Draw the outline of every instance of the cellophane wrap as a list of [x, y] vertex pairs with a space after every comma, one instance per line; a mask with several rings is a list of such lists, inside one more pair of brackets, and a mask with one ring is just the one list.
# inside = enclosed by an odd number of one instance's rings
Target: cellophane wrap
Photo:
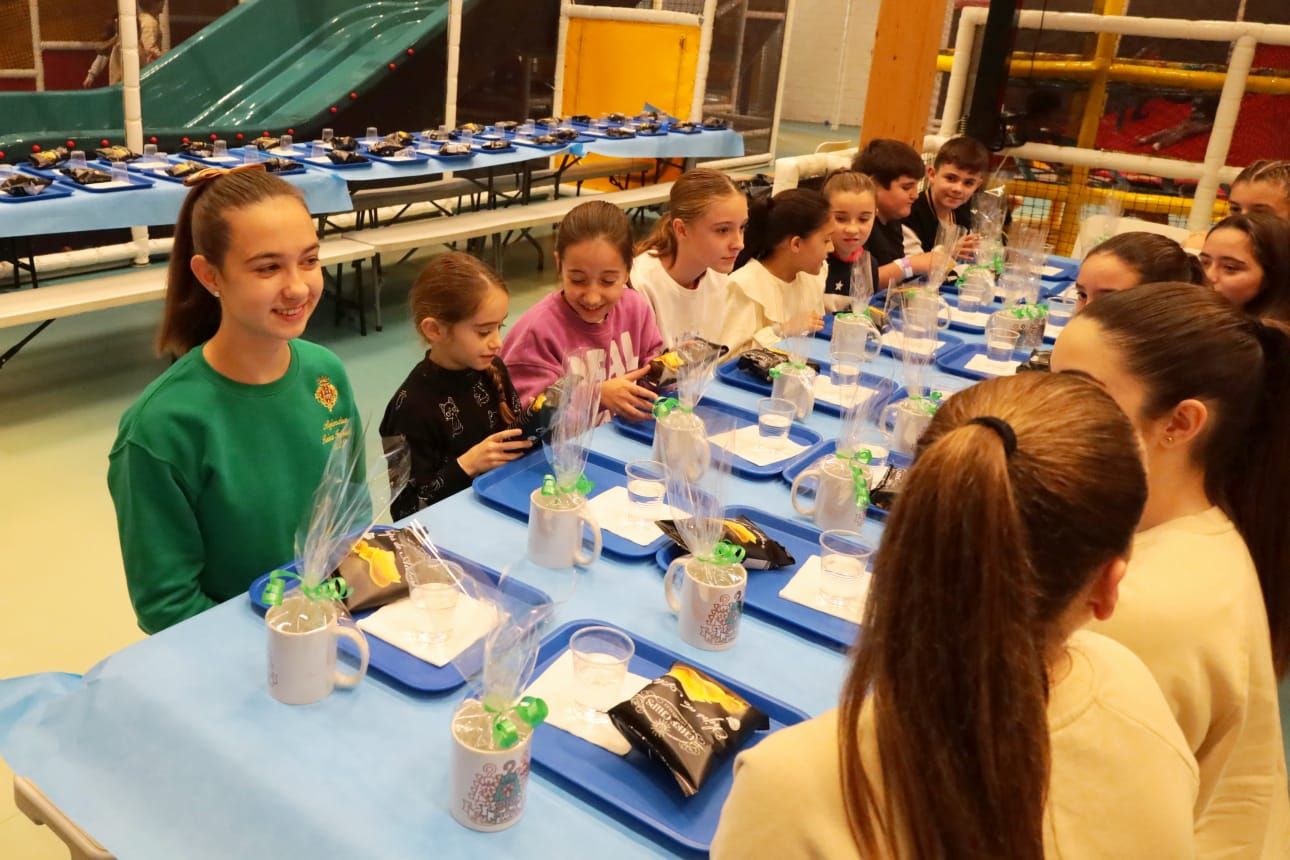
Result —
[[[411, 471], [408, 450], [402, 445], [389, 446], [370, 467], [366, 464], [364, 438], [361, 434], [348, 433], [340, 436], [333, 442], [307, 518], [296, 532], [295, 541], [299, 587], [285, 594], [280, 603], [291, 608], [289, 615], [280, 622], [296, 632], [304, 632], [326, 625], [333, 616], [348, 617], [343, 601], [347, 591], [342, 578], [325, 581], [377, 520], [388, 516], [389, 501], [406, 486]], [[271, 585], [280, 571], [271, 575]]]
[[735, 428], [734, 419], [718, 413], [707, 417], [701, 441], [709, 453], [700, 469], [692, 457], [671, 458], [665, 450], [666, 499], [685, 547], [695, 558], [710, 559], [718, 543], [722, 540], [726, 491], [731, 469], [731, 455], [723, 448], [711, 445], [707, 440]]
[[551, 418], [550, 430], [543, 440], [543, 449], [551, 470], [555, 491], [562, 496], [585, 495], [580, 488], [594, 430], [599, 420], [600, 412], [600, 386], [604, 379], [604, 364], [603, 351], [580, 349], [566, 357], [561, 382], [563, 392]]

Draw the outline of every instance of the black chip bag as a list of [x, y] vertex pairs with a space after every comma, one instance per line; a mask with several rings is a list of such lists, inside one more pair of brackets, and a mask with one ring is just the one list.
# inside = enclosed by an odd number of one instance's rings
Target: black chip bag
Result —
[[34, 167], [40, 169], [51, 169], [68, 160], [70, 153], [67, 148], [59, 146], [53, 149], [34, 153], [28, 156], [28, 162]]
[[444, 156], [465, 156], [471, 154], [471, 146], [459, 143], [444, 143], [439, 150], [439, 155]]
[[344, 164], [363, 163], [369, 161], [366, 157], [353, 151], [339, 148], [333, 148], [327, 155], [332, 162], [336, 164]]
[[698, 337], [694, 337], [677, 344], [670, 350], [658, 356], [650, 361], [648, 371], [642, 379], [642, 385], [658, 392], [675, 386], [679, 379], [680, 368], [688, 364], [698, 364], [720, 358], [730, 351], [727, 346], [714, 343]]
[[727, 121], [723, 119], [715, 117], [710, 117], [703, 120], [703, 128], [706, 130], [726, 130], [729, 126]]
[[195, 141], [190, 141], [181, 144], [181, 151], [202, 158], [207, 158], [213, 155], [213, 146], [211, 142], [199, 140]]
[[352, 612], [378, 607], [399, 599], [408, 593], [408, 571], [427, 558], [428, 554], [419, 541], [404, 530], [386, 530], [366, 533], [355, 545], [341, 562], [334, 574], [343, 577], [350, 588], [350, 594], [344, 601], [346, 608]]
[[507, 120], [505, 121], [499, 121], [494, 123], [494, 129], [501, 132], [512, 132], [516, 130], [519, 124], [514, 121]]
[[358, 141], [351, 136], [334, 137], [331, 142], [333, 150], [356, 151], [358, 147]]
[[202, 165], [197, 162], [189, 160], [184, 160], [176, 163], [167, 168], [165, 172], [169, 175], [176, 178], [183, 178], [202, 169]]
[[368, 147], [369, 152], [381, 157], [391, 157], [403, 150], [406, 146], [387, 139], [373, 144]]
[[277, 149], [280, 144], [280, 138], [274, 137], [260, 137], [253, 140], [253, 145], [262, 152]]
[[445, 130], [424, 130], [421, 135], [427, 140], [441, 142], [452, 139], [452, 133]]
[[872, 504], [884, 510], [890, 510], [902, 490], [907, 471], [903, 468], [892, 466], [885, 466], [872, 471], [870, 491], [870, 500]]
[[52, 180], [39, 177], [16, 173], [0, 183], [0, 191], [8, 196], [21, 197], [37, 196], [52, 184]]
[[559, 141], [564, 142], [568, 142], [575, 141], [579, 135], [577, 131], [573, 129], [556, 128], [550, 135]]
[[511, 144], [505, 140], [499, 139], [486, 141], [481, 144], [481, 149], [485, 151], [494, 151], [507, 150], [511, 148]]
[[[778, 350], [766, 348], [754, 348], [745, 352], [740, 356], [738, 364], [739, 369], [746, 371], [763, 381], [768, 383], [772, 382], [771, 370], [776, 367], [790, 360], [790, 356], [786, 353]], [[807, 358], [806, 365], [816, 372], [820, 371], [819, 363]]]
[[287, 159], [276, 157], [265, 159], [263, 163], [267, 172], [272, 173], [285, 173], [296, 170], [301, 168], [300, 163]]
[[532, 140], [532, 142], [540, 145], [557, 145], [561, 143], [561, 140], [554, 136], [549, 134], [536, 136]]
[[1018, 365], [1017, 371], [1050, 372], [1050, 366], [1052, 351], [1048, 349], [1034, 349], [1026, 361]]
[[395, 131], [383, 137], [382, 142], [397, 144], [401, 148], [413, 145], [415, 139], [411, 133], [404, 131]]
[[635, 137], [635, 132], [621, 127], [610, 127], [604, 131], [604, 135], [609, 138], [630, 138]]
[[689, 797], [695, 795], [718, 762], [736, 751], [752, 733], [769, 729], [769, 720], [766, 715], [718, 682], [691, 666], [675, 662], [666, 674], [648, 684], [629, 700], [619, 703], [608, 711], [610, 719], [631, 745], [665, 766], [674, 777], [683, 795]]
[[658, 134], [662, 129], [660, 123], [653, 121], [645, 121], [637, 124], [636, 126], [638, 133], [651, 134]]
[[117, 145], [105, 147], [96, 149], [96, 154], [104, 160], [111, 162], [130, 162], [142, 158], [140, 154], [132, 151], [128, 147]]
[[[739, 516], [723, 520], [723, 540], [742, 548], [745, 554], [742, 564], [746, 570], [759, 570], [778, 569], [795, 564], [795, 559], [783, 545], [773, 539], [747, 517]], [[654, 523], [680, 547], [687, 547], [673, 520], [662, 520]]]
[[61, 168], [60, 172], [72, 179], [76, 183], [82, 185], [87, 185], [105, 183], [112, 181], [111, 175], [103, 171], [91, 168]]

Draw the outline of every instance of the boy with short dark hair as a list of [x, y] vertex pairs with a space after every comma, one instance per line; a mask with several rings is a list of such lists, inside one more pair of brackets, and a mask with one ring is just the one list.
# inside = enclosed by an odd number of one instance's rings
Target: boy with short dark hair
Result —
[[939, 225], [952, 223], [970, 232], [972, 225], [971, 207], [967, 204], [982, 185], [989, 166], [989, 153], [985, 146], [971, 137], [961, 136], [946, 141], [939, 149], [931, 167], [927, 169], [928, 180], [923, 192], [919, 195], [905, 221], [906, 230], [914, 235], [906, 242], [905, 251], [926, 252], [934, 248]]
[[874, 287], [880, 291], [893, 281], [900, 282], [928, 272], [931, 264], [931, 253], [924, 253], [911, 256], [906, 255], [903, 223], [919, 196], [918, 185], [926, 170], [921, 157], [909, 144], [891, 139], [874, 139], [853, 160], [852, 169], [871, 176], [877, 187], [876, 199], [877, 209], [875, 224], [865, 247], [878, 264], [879, 283]]

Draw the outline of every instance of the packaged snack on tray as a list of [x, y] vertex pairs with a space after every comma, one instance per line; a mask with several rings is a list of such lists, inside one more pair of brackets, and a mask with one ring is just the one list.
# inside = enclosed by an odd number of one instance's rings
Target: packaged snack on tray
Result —
[[414, 135], [408, 132], [400, 130], [391, 133], [384, 136], [381, 142], [394, 144], [401, 148], [414, 145], [415, 140]]
[[393, 141], [386, 139], [373, 144], [368, 147], [369, 152], [381, 157], [393, 157], [406, 148], [405, 146]]
[[605, 116], [605, 121], [612, 123], [624, 123], [627, 119], [626, 115], [618, 112], [612, 112]]
[[328, 153], [328, 157], [334, 164], [342, 164], [363, 163], [369, 161], [366, 157], [353, 151], [338, 148], [334, 148]]
[[384, 605], [408, 594], [408, 572], [428, 557], [427, 550], [418, 538], [405, 530], [366, 532], [340, 563], [335, 573], [349, 586], [350, 593], [344, 600], [346, 608], [352, 612]]
[[428, 130], [422, 131], [422, 136], [427, 140], [437, 142], [444, 142], [452, 139], [452, 133], [445, 130]]
[[532, 138], [532, 142], [539, 145], [549, 146], [560, 145], [563, 141], [555, 136], [550, 134], [544, 134]]
[[253, 145], [262, 152], [273, 150], [278, 148], [281, 142], [279, 137], [265, 137], [261, 136], [253, 141]]
[[41, 169], [51, 169], [65, 162], [71, 156], [68, 149], [60, 146], [53, 149], [34, 153], [28, 156], [28, 162], [34, 167]]
[[469, 145], [458, 143], [445, 143], [439, 150], [439, 155], [444, 156], [466, 156], [471, 153], [471, 149]]
[[551, 127], [559, 126], [563, 120], [558, 117], [545, 117], [536, 121], [536, 125], [550, 128]]
[[205, 168], [197, 162], [189, 160], [183, 160], [173, 164], [166, 168], [165, 173], [176, 178], [184, 178]]
[[638, 133], [652, 134], [656, 134], [662, 130], [660, 123], [653, 121], [645, 121], [637, 124], [636, 126]]
[[504, 121], [499, 121], [494, 123], [493, 127], [496, 131], [503, 132], [512, 132], [516, 130], [519, 124], [517, 122], [508, 120]]
[[1022, 362], [1018, 367], [1019, 372], [1026, 371], [1049, 372], [1052, 351], [1048, 349], [1034, 349], [1026, 361]]
[[698, 133], [701, 129], [700, 124], [686, 121], [674, 123], [670, 127], [672, 131], [689, 134]]
[[0, 183], [0, 191], [10, 196], [19, 197], [35, 196], [39, 194], [52, 184], [52, 180], [20, 173], [15, 173]]
[[127, 147], [118, 145], [105, 147], [96, 149], [96, 154], [101, 158], [110, 162], [128, 162], [137, 160], [142, 156], [138, 153], [134, 152]]
[[872, 504], [884, 510], [890, 511], [901, 491], [907, 473], [907, 469], [888, 465], [871, 470], [870, 500]]
[[592, 119], [590, 115], [582, 114], [574, 114], [569, 117], [568, 121], [576, 124], [587, 125], [591, 123]]
[[356, 151], [358, 147], [358, 141], [351, 136], [334, 137], [331, 142], [333, 150]]
[[465, 123], [460, 125], [456, 128], [456, 132], [460, 134], [464, 133], [468, 133], [473, 135], [482, 133], [484, 131], [484, 127], [476, 123]]
[[619, 139], [635, 137], [635, 132], [619, 127], [610, 127], [604, 131], [604, 135], [608, 138], [615, 138]]
[[704, 118], [703, 125], [704, 130], [724, 130], [730, 127], [728, 122], [722, 118], [714, 117]]
[[632, 745], [669, 769], [685, 798], [695, 795], [718, 762], [737, 751], [752, 734], [769, 729], [769, 719], [765, 714], [715, 680], [695, 668], [682, 663], [674, 663], [667, 673], [644, 687], [630, 699], [611, 708], [608, 713], [614, 725]]
[[300, 164], [291, 160], [277, 157], [271, 157], [262, 162], [267, 172], [272, 173], [285, 173], [302, 168]]
[[575, 129], [557, 128], [551, 132], [551, 136], [560, 142], [568, 142], [575, 141], [578, 137], [578, 133]]
[[[789, 353], [774, 349], [758, 347], [748, 350], [740, 356], [738, 364], [739, 369], [749, 372], [763, 381], [769, 383], [774, 382], [770, 371], [791, 359]], [[818, 374], [820, 366], [817, 362], [807, 359], [803, 363]]]
[[[784, 546], [769, 536], [759, 527], [746, 517], [740, 516], [732, 518], [725, 518], [722, 522], [722, 540], [744, 550], [743, 566], [750, 570], [777, 569], [793, 565], [796, 561]], [[655, 523], [661, 531], [683, 548], [688, 547], [674, 520], [662, 520]]]
[[106, 183], [112, 181], [111, 174], [92, 168], [63, 168], [59, 170], [79, 185], [86, 185]]
[[207, 158], [213, 155], [213, 145], [210, 141], [200, 140], [191, 140], [181, 144], [180, 149], [184, 152], [200, 158]]
[[499, 139], [497, 140], [491, 140], [483, 142], [480, 147], [482, 151], [501, 151], [513, 148], [507, 140]]
[[717, 344], [692, 334], [677, 342], [673, 348], [651, 360], [649, 364], [649, 370], [642, 379], [642, 385], [652, 388], [657, 391], [665, 390], [677, 385], [683, 372], [683, 368], [711, 364], [728, 353], [729, 348], [721, 344]]

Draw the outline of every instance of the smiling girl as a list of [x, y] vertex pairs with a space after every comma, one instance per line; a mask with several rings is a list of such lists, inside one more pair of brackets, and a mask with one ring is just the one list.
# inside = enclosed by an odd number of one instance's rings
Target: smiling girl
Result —
[[744, 232], [749, 217], [746, 198], [726, 175], [712, 169], [698, 168], [682, 175], [671, 188], [668, 211], [657, 223], [652, 236], [638, 246], [631, 272], [631, 284], [649, 299], [665, 342], [670, 348], [683, 334], [694, 333], [714, 342], [720, 339], [728, 294], [728, 277], [744, 244]]
[[618, 207], [604, 201], [590, 201], [573, 208], [562, 221], [556, 234], [555, 257], [561, 288], [542, 299], [520, 318], [502, 346], [502, 356], [525, 405], [560, 377], [565, 358], [581, 347], [602, 353], [606, 378], [601, 388], [601, 405], [614, 415], [633, 421], [649, 418], [656, 394], [636, 383], [647, 371], [649, 360], [663, 351], [663, 341], [648, 300], [627, 285], [632, 261], [632, 236], [628, 218]]
[[177, 359], [124, 414], [109, 460], [108, 484], [114, 502], [129, 593], [141, 628], [152, 634], [244, 592], [256, 576], [292, 559], [295, 531], [307, 514], [334, 440], [360, 430], [352, 393], [343, 365], [329, 350], [299, 339], [323, 290], [314, 225], [298, 190], [256, 166], [250, 169], [203, 171], [193, 177], [177, 223], [158, 349]]
[[[833, 223], [832, 250], [826, 259], [825, 307], [831, 311], [850, 309], [852, 302], [851, 283], [857, 275], [863, 278], [867, 271], [870, 294], [879, 290], [878, 265], [872, 254], [867, 253], [864, 246], [872, 231], [876, 214], [876, 184], [866, 175], [850, 170], [839, 170], [829, 174], [821, 190], [828, 202]], [[860, 303], [866, 302], [869, 297], [859, 296]]]
[[1255, 211], [1248, 214], [1230, 216], [1219, 223], [1206, 236], [1200, 258], [1209, 282], [1222, 295], [1237, 306], [1254, 315], [1283, 322], [1290, 322], [1290, 223], [1265, 212]]
[[502, 343], [501, 329], [508, 312], [509, 294], [504, 283], [490, 268], [467, 253], [453, 252], [436, 257], [424, 268], [411, 289], [410, 300], [415, 327], [430, 347], [391, 399], [380, 427], [382, 438], [406, 443], [411, 457], [410, 483], [392, 503], [393, 515], [400, 519], [469, 486], [474, 477], [521, 456], [532, 444], [522, 438], [520, 399], [499, 356]]

